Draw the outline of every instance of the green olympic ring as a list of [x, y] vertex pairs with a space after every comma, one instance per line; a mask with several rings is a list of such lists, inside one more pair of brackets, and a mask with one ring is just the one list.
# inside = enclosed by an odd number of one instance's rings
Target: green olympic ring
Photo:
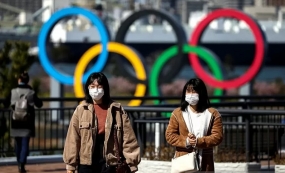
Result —
[[[158, 79], [161, 71], [164, 66], [165, 63], [178, 53], [178, 47], [176, 46], [172, 46], [166, 50], [158, 57], [154, 63], [154, 64], [150, 73], [150, 78], [149, 82], [150, 90], [150, 94], [153, 96], [159, 96]], [[201, 47], [191, 46], [187, 44], [186, 43], [183, 47], [183, 53], [194, 53], [196, 54], [203, 60], [207, 63], [213, 73], [214, 77], [219, 80], [223, 80], [223, 75], [221, 69], [217, 60], [214, 54]], [[215, 88], [214, 93], [215, 96], [220, 96], [223, 94], [223, 90], [218, 88]], [[211, 102], [218, 102], [221, 100], [216, 99], [212, 99]], [[153, 104], [159, 104], [159, 100], [155, 100]]]

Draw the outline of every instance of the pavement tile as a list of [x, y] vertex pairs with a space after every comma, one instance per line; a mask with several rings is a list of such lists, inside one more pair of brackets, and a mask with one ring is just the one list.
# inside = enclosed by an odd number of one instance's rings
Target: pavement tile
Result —
[[[47, 164], [27, 164], [26, 167], [27, 173], [66, 173], [65, 164], [63, 163], [49, 163]], [[6, 166], [0, 166], [0, 173], [18, 173], [17, 165], [8, 165]]]

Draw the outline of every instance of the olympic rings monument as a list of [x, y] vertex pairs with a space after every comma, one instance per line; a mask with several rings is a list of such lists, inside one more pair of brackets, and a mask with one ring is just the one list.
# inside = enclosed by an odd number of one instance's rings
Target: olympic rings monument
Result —
[[[158, 83], [158, 79], [162, 79], [166, 77], [161, 74], [161, 70], [168, 61], [175, 56], [176, 60], [169, 73], [167, 74], [167, 78], [172, 78], [179, 72], [183, 63], [182, 59], [184, 54], [188, 54], [189, 63], [197, 76], [204, 80], [207, 84], [215, 88], [214, 95], [219, 96], [223, 94], [223, 89], [236, 88], [244, 85], [253, 79], [259, 72], [264, 62], [268, 46], [265, 34], [258, 22], [254, 19], [241, 11], [233, 9], [219, 9], [209, 13], [199, 22], [189, 38], [186, 38], [186, 34], [184, 29], [181, 24], [176, 21], [176, 19], [169, 15], [167, 12], [153, 9], [148, 9], [135, 12], [122, 22], [116, 34], [114, 40], [110, 40], [108, 30], [99, 17], [92, 12], [86, 9], [78, 7], [68, 7], [55, 12], [42, 27], [38, 37], [39, 59], [42, 66], [49, 76], [61, 84], [69, 85], [73, 85], [76, 97], [84, 97], [83, 84], [91, 72], [100, 72], [106, 65], [109, 52], [120, 54], [115, 60], [121, 65], [123, 70], [138, 81], [134, 96], [139, 97], [146, 96], [148, 89], [151, 96], [159, 96], [161, 93]], [[255, 43], [255, 50], [254, 59], [248, 70], [241, 76], [237, 78], [229, 80], [224, 80], [223, 68], [219, 58], [214, 53], [199, 45], [202, 36], [208, 25], [213, 21], [221, 17], [224, 18], [232, 18], [244, 21], [249, 27], [254, 37]], [[73, 15], [81, 15], [89, 19], [93, 25], [97, 28], [101, 39], [100, 43], [95, 45], [90, 48], [82, 55], [77, 64], [73, 76], [67, 75], [60, 72], [52, 65], [47, 54], [46, 48], [46, 44], [53, 28], [60, 19]], [[177, 43], [160, 54], [154, 63], [150, 71], [147, 70], [144, 58], [134, 49], [126, 45], [124, 40], [129, 28], [137, 19], [151, 14], [158, 16], [167, 21], [172, 27], [177, 39]], [[85, 73], [84, 72], [90, 61], [98, 55], [98, 59], [91, 69]], [[200, 63], [198, 57], [207, 63], [212, 74], [205, 71]], [[127, 106], [138, 106], [142, 104], [142, 100], [131, 100]], [[127, 61], [134, 67], [130, 67]], [[212, 100], [217, 102], [220, 100]], [[158, 104], [158, 102], [153, 103]]]

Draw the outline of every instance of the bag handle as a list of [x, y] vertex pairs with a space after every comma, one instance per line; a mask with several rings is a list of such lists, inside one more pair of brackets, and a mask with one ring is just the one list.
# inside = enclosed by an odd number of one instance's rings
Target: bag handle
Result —
[[[194, 134], [195, 136], [194, 131], [193, 124], [191, 116], [191, 111], [189, 107], [188, 106], [188, 111], [187, 109], [188, 114], [189, 124], [191, 127], [189, 128], [193, 131], [191, 132], [190, 130], [190, 133]], [[198, 150], [197, 149], [193, 147], [196, 154], [197, 152], [198, 154]], [[197, 137], [196, 136], [196, 138], [197, 138]]]
[[115, 155], [117, 158], [118, 165], [119, 164], [123, 163], [122, 162], [120, 155], [119, 142], [118, 143], [117, 131], [117, 127], [116, 116], [114, 116], [113, 111], [112, 109], [113, 124], [113, 132], [114, 142], [115, 146], [114, 144], [115, 150]]
[[194, 132], [192, 120], [190, 110], [190, 108], [188, 108], [188, 115], [189, 125], [192, 127], [190, 127], [192, 131], [193, 132], [189, 131], [193, 134], [194, 134]]
[[[199, 163], [200, 161], [198, 153], [199, 153], [198, 149], [197, 149], [193, 147], [193, 149], [195, 153], [196, 164], [198, 168], [199, 172], [200, 170], [200, 164]], [[192, 120], [190, 111], [191, 111], [189, 107], [188, 109], [188, 113], [189, 123], [192, 127], [191, 126], [192, 132], [190, 132], [194, 134], [194, 132]], [[197, 141], [197, 136], [196, 139]]]

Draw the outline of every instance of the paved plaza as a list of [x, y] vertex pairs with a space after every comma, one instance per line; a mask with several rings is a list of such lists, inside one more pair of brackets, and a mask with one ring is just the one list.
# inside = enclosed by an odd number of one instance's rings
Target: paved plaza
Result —
[[[26, 169], [28, 173], [66, 173], [65, 166], [65, 164], [63, 163], [49, 163], [47, 164], [30, 164], [26, 165]], [[18, 173], [17, 166], [15, 165], [11, 165], [7, 166], [0, 166], [0, 173]]]
[[[41, 164], [29, 164], [26, 166], [27, 172], [28, 173], [66, 173], [65, 166], [65, 164], [63, 163], [43, 163]], [[0, 166], [0, 173], [18, 173], [17, 166], [15, 165], [11, 165], [7, 166]], [[261, 170], [262, 171], [258, 171], [248, 172], [251, 173], [274, 173], [274, 170], [269, 171]], [[265, 166], [267, 164], [264, 162], [261, 164]], [[215, 173], [225, 173], [223, 172], [215, 171], [217, 172]], [[242, 170], [240, 173], [244, 173]]]

